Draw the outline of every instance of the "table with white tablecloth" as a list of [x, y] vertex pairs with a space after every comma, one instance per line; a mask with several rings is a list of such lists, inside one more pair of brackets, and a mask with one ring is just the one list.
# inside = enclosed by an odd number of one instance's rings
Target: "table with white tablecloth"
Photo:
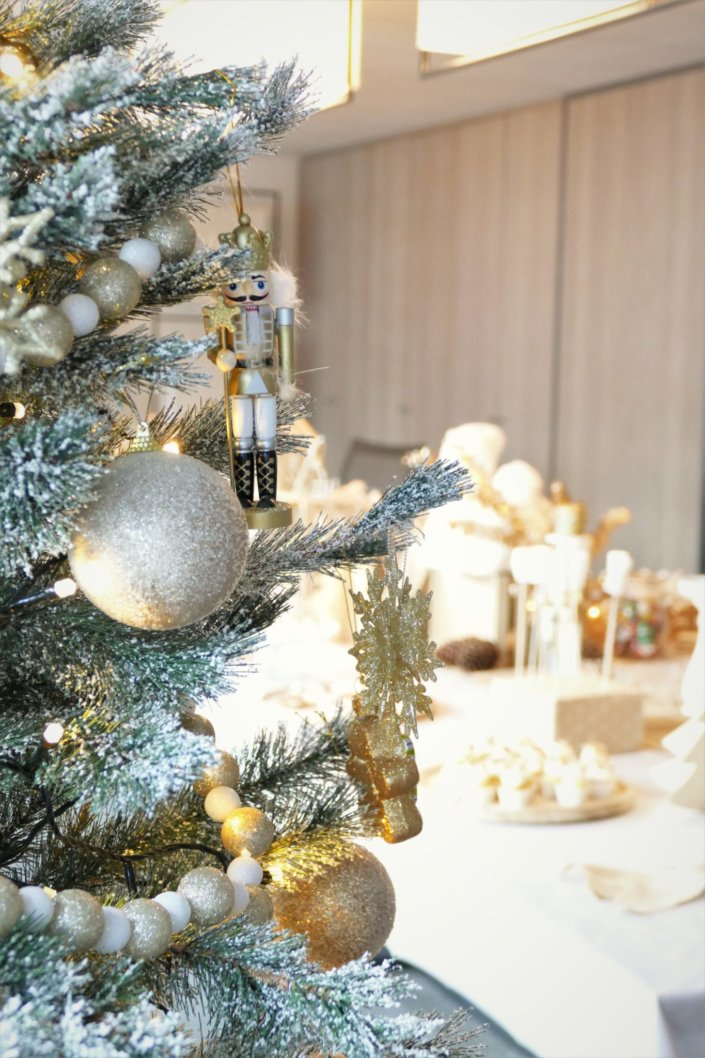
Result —
[[[420, 837], [396, 846], [377, 840], [370, 846], [392, 876], [397, 896], [397, 917], [388, 945], [394, 955], [421, 968], [480, 1007], [541, 1058], [694, 1058], [705, 1053], [705, 905], [702, 899], [649, 915], [632, 914], [593, 896], [576, 865], [587, 864], [651, 871], [665, 867], [699, 866], [705, 858], [705, 815], [669, 803], [650, 778], [650, 769], [666, 755], [660, 750], [646, 750], [613, 758], [619, 775], [636, 790], [635, 807], [625, 815], [585, 824], [525, 825], [480, 822], [466, 792], [462, 768], [452, 766], [472, 739], [472, 706], [484, 682], [457, 670], [443, 670], [431, 690], [438, 709], [435, 722], [421, 724], [418, 758], [422, 774], [419, 802], [425, 825]], [[245, 684], [232, 702], [224, 702], [216, 722], [224, 741], [241, 742], [252, 728], [311, 714], [354, 686], [354, 664], [342, 647], [304, 639], [263, 652], [260, 673]], [[292, 709], [297, 697], [313, 708]]]

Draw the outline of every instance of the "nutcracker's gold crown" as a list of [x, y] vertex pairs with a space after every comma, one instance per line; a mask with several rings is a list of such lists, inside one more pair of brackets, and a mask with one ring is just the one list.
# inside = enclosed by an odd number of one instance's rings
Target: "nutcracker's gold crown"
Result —
[[262, 232], [252, 226], [249, 215], [242, 212], [239, 216], [239, 224], [233, 231], [219, 234], [219, 242], [237, 249], [248, 251], [249, 255], [248, 271], [260, 270], [265, 271], [270, 268], [270, 259], [272, 235], [268, 232]]

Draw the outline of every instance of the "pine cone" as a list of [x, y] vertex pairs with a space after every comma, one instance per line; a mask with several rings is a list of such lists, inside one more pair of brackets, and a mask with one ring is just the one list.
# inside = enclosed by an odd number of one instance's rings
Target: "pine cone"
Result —
[[447, 664], [458, 666], [469, 671], [480, 671], [495, 668], [499, 658], [499, 651], [497, 646], [492, 642], [473, 637], [469, 637], [459, 640], [451, 641], [438, 648], [437, 653], [438, 658]]

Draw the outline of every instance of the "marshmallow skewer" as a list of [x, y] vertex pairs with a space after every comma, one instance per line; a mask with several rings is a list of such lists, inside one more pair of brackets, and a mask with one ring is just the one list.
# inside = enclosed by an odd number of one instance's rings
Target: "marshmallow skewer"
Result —
[[620, 598], [623, 594], [627, 579], [633, 567], [633, 561], [629, 553], [623, 550], [609, 550], [606, 555], [605, 573], [603, 586], [604, 590], [610, 597], [607, 626], [603, 654], [601, 675], [603, 680], [608, 680], [612, 678], [619, 603]]

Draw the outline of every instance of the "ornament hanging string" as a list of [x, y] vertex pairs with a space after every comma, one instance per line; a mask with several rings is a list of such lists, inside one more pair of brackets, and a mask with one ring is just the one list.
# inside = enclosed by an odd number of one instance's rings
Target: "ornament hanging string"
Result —
[[[237, 180], [237, 190], [233, 182], [231, 167], [227, 166], [226, 171], [231, 192], [237, 215], [244, 213], [244, 201], [239, 163], [235, 163], [236, 176]], [[232, 88], [231, 105], [234, 109], [237, 95], [236, 86], [228, 75], [222, 69], [214, 71], [225, 80]], [[234, 129], [236, 123], [232, 118], [225, 131], [228, 132]]]

